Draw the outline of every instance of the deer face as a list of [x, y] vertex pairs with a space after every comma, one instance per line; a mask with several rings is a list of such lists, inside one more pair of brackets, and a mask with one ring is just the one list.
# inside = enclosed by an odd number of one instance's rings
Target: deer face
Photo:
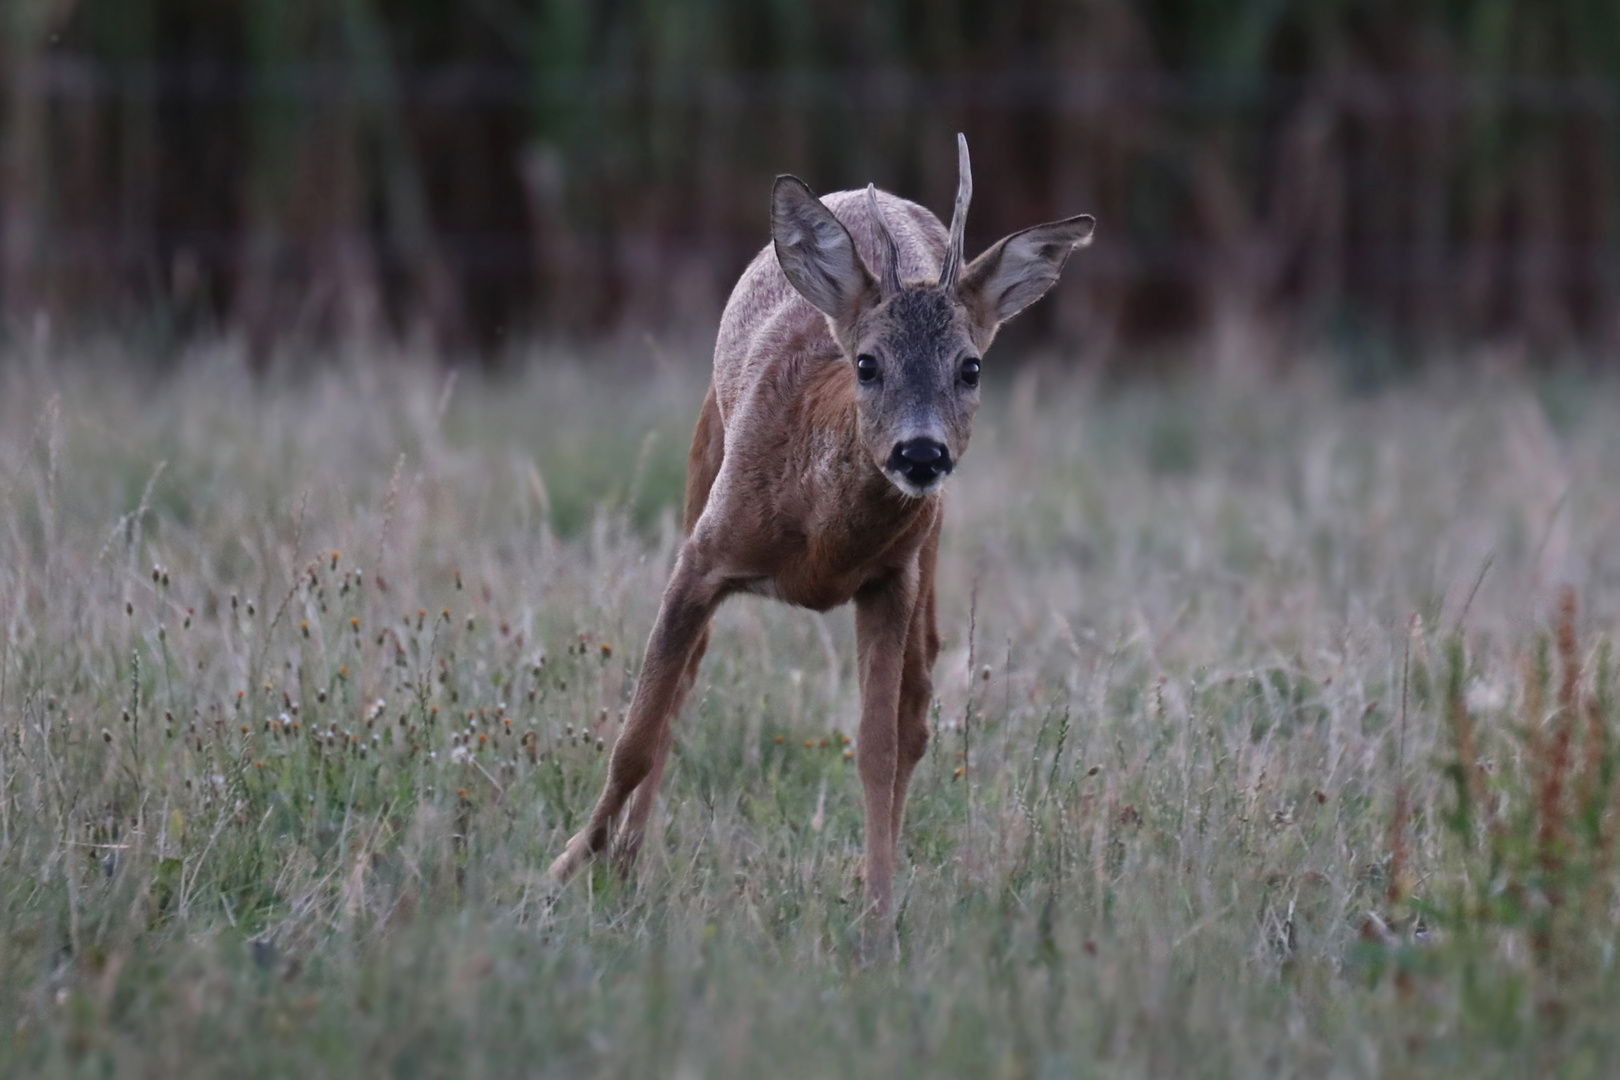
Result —
[[937, 285], [906, 287], [872, 309], [855, 326], [853, 364], [860, 438], [873, 463], [901, 490], [911, 496], [925, 496], [939, 489], [967, 448], [978, 403], [981, 359], [967, 308]]
[[971, 175], [965, 139], [959, 137], [959, 189], [943, 265], [937, 282], [900, 282], [898, 249], [873, 188], [868, 187], [865, 209], [880, 249], [876, 275], [861, 257], [847, 229], [800, 180], [779, 176], [773, 195], [772, 231], [779, 264], [792, 287], [827, 316], [833, 337], [852, 366], [860, 440], [875, 466], [906, 495], [921, 497], [937, 491], [965, 452], [978, 402], [982, 356], [1001, 324], [1045, 293], [1057, 279], [1070, 252], [1089, 243], [1095, 221], [1085, 215], [1031, 228], [1005, 237], [965, 267], [960, 253], [966, 212], [971, 195]]

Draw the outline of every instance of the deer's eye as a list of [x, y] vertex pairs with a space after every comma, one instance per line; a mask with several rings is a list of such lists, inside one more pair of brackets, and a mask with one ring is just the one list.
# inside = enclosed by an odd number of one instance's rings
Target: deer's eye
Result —
[[856, 367], [858, 378], [861, 383], [871, 383], [877, 380], [879, 372], [877, 359], [869, 354], [862, 354], [857, 357]]
[[969, 357], [963, 361], [960, 374], [963, 383], [970, 387], [978, 386], [980, 378], [980, 360], [975, 357]]

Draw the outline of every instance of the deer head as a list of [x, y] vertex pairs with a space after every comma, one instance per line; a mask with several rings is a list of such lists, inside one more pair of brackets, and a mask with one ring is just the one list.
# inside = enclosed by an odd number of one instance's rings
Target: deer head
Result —
[[803, 298], [827, 316], [832, 335], [850, 365], [862, 442], [876, 467], [905, 494], [920, 497], [937, 491], [967, 448], [978, 403], [982, 358], [1001, 324], [1042, 296], [1056, 282], [1070, 252], [1091, 242], [1095, 219], [1081, 215], [1012, 233], [964, 266], [962, 252], [965, 219], [973, 187], [966, 139], [959, 134], [959, 185], [944, 258], [938, 280], [901, 281], [898, 247], [873, 187], [867, 189], [867, 209], [878, 237], [879, 263], [875, 273], [862, 259], [848, 230], [801, 180], [780, 176], [773, 191], [772, 230], [776, 255], [786, 277]]

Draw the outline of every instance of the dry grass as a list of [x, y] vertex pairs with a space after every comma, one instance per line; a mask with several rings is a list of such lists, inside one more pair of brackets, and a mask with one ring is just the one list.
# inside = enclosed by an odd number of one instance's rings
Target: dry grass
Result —
[[915, 785], [900, 867], [897, 959], [860, 964], [859, 793], [844, 741], [856, 718], [850, 622], [743, 599], [725, 607], [635, 882], [596, 872], [547, 906], [542, 871], [593, 799], [676, 544], [675, 509], [702, 364], [656, 375], [558, 362], [500, 382], [445, 378], [410, 361], [351, 362], [314, 377], [253, 383], [225, 356], [204, 357], [165, 381], [17, 353], [0, 378], [0, 1073], [17, 1074], [487, 1075], [1440, 1076], [1600, 1075], [1614, 1054], [1615, 725], [1608, 636], [1620, 611], [1620, 396], [1608, 385], [1432, 385], [1350, 400], [1306, 378], [1258, 390], [1199, 384], [1110, 394], [1036, 370], [994, 386], [958, 480], [942, 560], [936, 734]]

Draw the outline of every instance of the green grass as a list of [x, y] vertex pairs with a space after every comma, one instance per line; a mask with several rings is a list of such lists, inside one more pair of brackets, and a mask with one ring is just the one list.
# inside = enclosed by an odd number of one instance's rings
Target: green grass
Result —
[[[1435, 383], [1353, 399], [1304, 377], [1260, 390], [1199, 383], [1109, 393], [1037, 368], [993, 386], [954, 489], [940, 567], [941, 632], [933, 742], [913, 787], [896, 888], [900, 912], [892, 946], [861, 914], [859, 788], [842, 740], [858, 714], [850, 621], [743, 598], [724, 607], [635, 879], [597, 869], [548, 905], [544, 869], [592, 804], [677, 543], [680, 477], [705, 365], [658, 376], [561, 360], [500, 381], [456, 380], [391, 356], [255, 383], [222, 353], [161, 379], [16, 355], [0, 366], [0, 1074], [351, 1076], [1604, 1076], [1616, 1053], [1613, 681], [1604, 644], [1620, 610], [1620, 386], [1562, 384], [1551, 421], [1545, 386]], [[1580, 609], [1548, 645], [1559, 581], [1579, 586]]]

